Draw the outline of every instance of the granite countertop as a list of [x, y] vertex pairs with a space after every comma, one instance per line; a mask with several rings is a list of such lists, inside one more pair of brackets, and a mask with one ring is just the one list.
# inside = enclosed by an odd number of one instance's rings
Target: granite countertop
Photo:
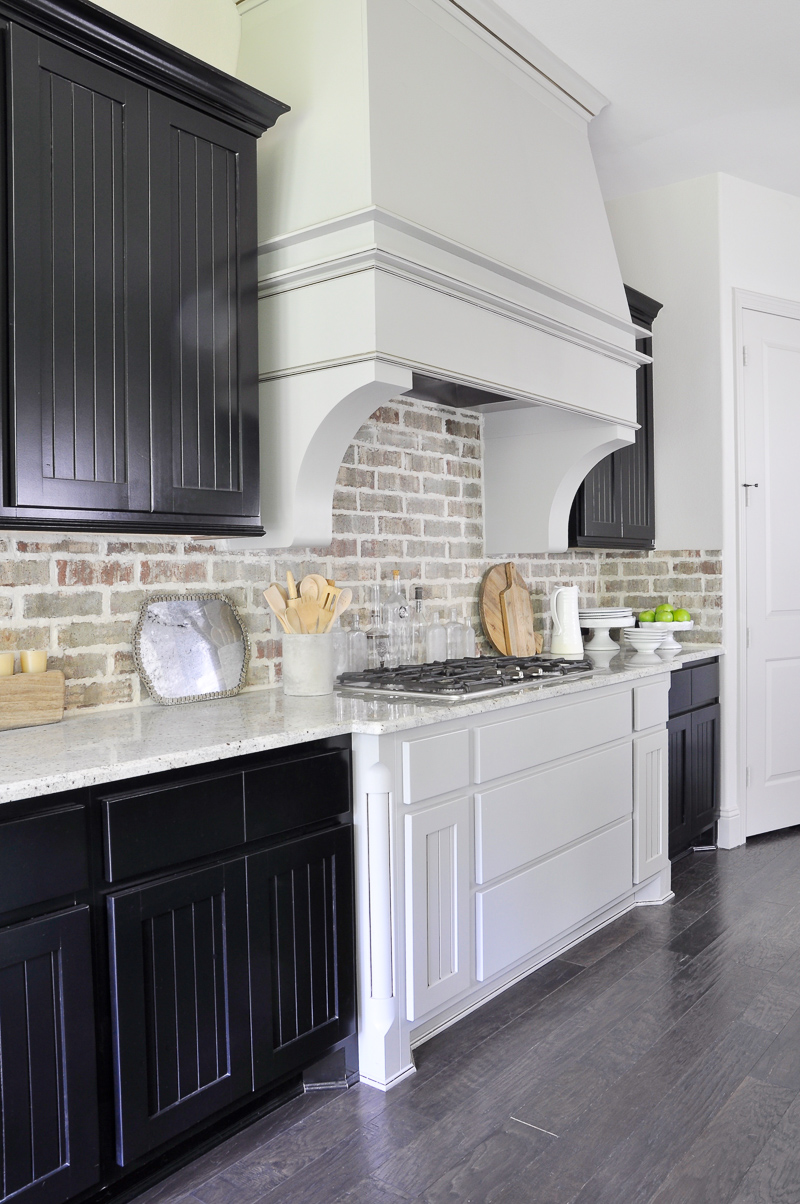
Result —
[[0, 803], [7, 802], [209, 762], [349, 733], [379, 734], [415, 728], [462, 716], [481, 714], [567, 694], [579, 694], [602, 687], [664, 673], [697, 660], [724, 653], [720, 645], [694, 645], [667, 661], [651, 663], [627, 654], [614, 656], [607, 668], [599, 669], [592, 677], [455, 704], [406, 702], [335, 694], [319, 699], [285, 698], [280, 688], [254, 691], [226, 699], [168, 707], [148, 706], [85, 714], [69, 712], [61, 723], [0, 733]]

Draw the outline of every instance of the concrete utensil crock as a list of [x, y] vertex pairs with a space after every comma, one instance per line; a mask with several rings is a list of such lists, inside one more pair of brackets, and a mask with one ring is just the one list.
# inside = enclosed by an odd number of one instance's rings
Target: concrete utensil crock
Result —
[[283, 634], [283, 652], [282, 675], [284, 694], [291, 696], [303, 696], [307, 697], [327, 695], [333, 693], [334, 675], [334, 645], [332, 633], [319, 635], [303, 634]]

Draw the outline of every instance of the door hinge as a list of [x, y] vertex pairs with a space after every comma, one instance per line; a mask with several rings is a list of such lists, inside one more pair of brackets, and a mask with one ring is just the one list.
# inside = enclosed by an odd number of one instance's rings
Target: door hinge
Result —
[[746, 346], [742, 346], [742, 361], [744, 367], [748, 366], [748, 351]]
[[748, 765], [746, 768], [746, 787], [750, 788], [751, 780], [751, 769]]

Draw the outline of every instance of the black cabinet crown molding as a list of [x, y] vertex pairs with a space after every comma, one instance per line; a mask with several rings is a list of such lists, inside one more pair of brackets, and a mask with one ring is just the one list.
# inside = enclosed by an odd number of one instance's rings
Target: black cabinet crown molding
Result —
[[643, 326], [648, 330], [652, 330], [652, 323], [664, 305], [628, 285], [624, 285], [626, 296], [632, 321], [639, 326]]
[[108, 68], [124, 73], [134, 80], [212, 115], [256, 137], [272, 126], [290, 107], [85, 0], [0, 0], [0, 17], [25, 26], [37, 34], [50, 38]]

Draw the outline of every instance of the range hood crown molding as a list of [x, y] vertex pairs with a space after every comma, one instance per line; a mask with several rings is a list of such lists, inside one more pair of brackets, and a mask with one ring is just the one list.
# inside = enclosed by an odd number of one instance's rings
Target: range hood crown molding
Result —
[[437, 0], [444, 6], [449, 6], [458, 10], [513, 55], [519, 65], [523, 64], [534, 72], [539, 82], [552, 89], [571, 106], [576, 106], [588, 122], [609, 104], [609, 100], [492, 0]]

